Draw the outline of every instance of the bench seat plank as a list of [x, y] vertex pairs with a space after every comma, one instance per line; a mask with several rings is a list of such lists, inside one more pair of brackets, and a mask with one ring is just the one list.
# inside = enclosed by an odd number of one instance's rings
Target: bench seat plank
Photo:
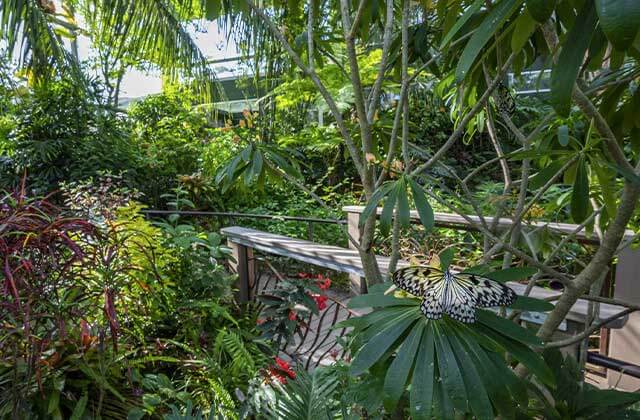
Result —
[[[262, 252], [291, 258], [314, 265], [364, 277], [364, 273], [359, 254], [357, 250], [321, 244], [309, 241], [238, 226], [222, 228], [221, 233], [233, 243], [258, 250]], [[583, 324], [588, 310], [588, 304], [586, 300], [580, 299], [572, 308], [566, 319], [574, 323]], [[620, 306], [607, 304], [600, 304], [600, 319], [605, 319], [622, 311], [626, 308]], [[534, 287], [530, 295], [532, 297], [544, 299], [559, 295], [560, 292], [538, 287]], [[542, 312], [532, 314], [526, 314], [522, 317], [530, 322], [542, 323], [546, 317]], [[387, 272], [390, 258], [381, 256], [377, 258], [380, 269], [384, 276]], [[608, 324], [607, 328], [620, 328], [627, 322], [627, 317], [622, 317]], [[508, 281], [507, 285], [519, 294], [523, 293], [526, 286], [522, 284]], [[398, 260], [398, 267], [409, 266], [408, 262]], [[566, 329], [566, 324], [561, 329]]]

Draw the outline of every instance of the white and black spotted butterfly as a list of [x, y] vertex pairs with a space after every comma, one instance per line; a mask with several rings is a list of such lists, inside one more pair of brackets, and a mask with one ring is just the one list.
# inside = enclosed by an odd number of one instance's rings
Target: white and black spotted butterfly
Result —
[[428, 319], [441, 319], [444, 313], [456, 320], [466, 323], [475, 323], [475, 313], [477, 307], [507, 306], [514, 302], [516, 294], [512, 289], [498, 282], [479, 275], [467, 273], [452, 274], [449, 270], [443, 271], [430, 266], [411, 266], [395, 271], [392, 278], [394, 284], [401, 289], [409, 293], [423, 298], [420, 309]]

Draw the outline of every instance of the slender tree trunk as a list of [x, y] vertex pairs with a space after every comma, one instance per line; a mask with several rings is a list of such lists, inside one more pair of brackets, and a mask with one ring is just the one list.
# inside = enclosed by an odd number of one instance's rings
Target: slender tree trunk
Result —
[[566, 286], [562, 295], [553, 309], [537, 333], [544, 341], [549, 340], [554, 332], [564, 319], [580, 296], [587, 292], [592, 284], [598, 280], [602, 274], [608, 267], [625, 233], [626, 227], [634, 212], [640, 198], [640, 186], [626, 182], [618, 212], [606, 231], [602, 243], [591, 261], [573, 281]]

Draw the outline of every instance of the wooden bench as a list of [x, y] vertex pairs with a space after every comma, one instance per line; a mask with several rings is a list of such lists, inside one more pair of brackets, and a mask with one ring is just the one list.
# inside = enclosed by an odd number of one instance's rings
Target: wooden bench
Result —
[[[363, 277], [364, 273], [358, 252], [354, 249], [319, 244], [314, 242], [289, 237], [238, 226], [222, 228], [221, 233], [227, 237], [228, 245], [232, 250], [236, 261], [231, 268], [239, 274], [239, 280], [240, 300], [247, 301], [252, 298], [251, 293], [254, 284], [255, 262], [253, 251], [257, 250], [264, 253], [290, 258], [314, 265]], [[588, 304], [586, 300], [579, 300], [574, 306], [559, 330], [565, 333], [570, 334], [583, 330]], [[600, 304], [600, 318], [604, 319], [620, 312], [625, 308], [616, 305]], [[539, 287], [534, 287], [530, 296], [543, 299], [556, 295], [560, 293]], [[541, 324], [546, 317], [546, 313], [524, 313], [521, 319], [536, 324]], [[389, 258], [385, 257], [378, 257], [379, 266], [383, 274], [387, 273]], [[608, 328], [621, 328], [626, 321], [626, 316], [608, 324]], [[508, 285], [521, 295], [524, 290], [525, 285], [508, 281]], [[409, 265], [406, 261], [399, 261], [398, 267]]]

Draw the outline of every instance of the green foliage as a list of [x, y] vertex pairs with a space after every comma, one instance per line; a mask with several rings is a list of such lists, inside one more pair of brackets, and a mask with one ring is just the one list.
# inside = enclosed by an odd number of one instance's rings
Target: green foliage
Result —
[[296, 279], [281, 279], [273, 289], [258, 296], [258, 301], [263, 305], [261, 310], [258, 328], [261, 332], [261, 338], [267, 342], [271, 342], [275, 351], [291, 343], [296, 334], [301, 335], [303, 331], [303, 326], [309, 327], [311, 315], [318, 315], [326, 306], [326, 297], [321, 294], [322, 290], [327, 289], [331, 283], [331, 279], [325, 279], [321, 275], [317, 278], [323, 282], [318, 286], [306, 276]]
[[128, 141], [127, 127], [119, 117], [102, 109], [91, 96], [65, 81], [59, 81], [35, 86], [32, 93], [20, 98], [15, 108], [12, 126], [3, 149], [10, 152], [13, 179], [5, 179], [4, 183], [15, 183], [17, 178], [27, 171], [31, 185], [43, 192], [55, 190], [61, 181], [77, 181], [96, 174], [102, 170], [135, 173], [137, 164], [132, 148]]
[[141, 171], [138, 188], [145, 194], [147, 200], [155, 206], [162, 205], [161, 195], [178, 185], [178, 176], [191, 175], [202, 170], [202, 161], [204, 152], [210, 142], [215, 143], [216, 139], [204, 113], [192, 109], [193, 99], [186, 90], [177, 90], [150, 96], [132, 105], [128, 113], [132, 126], [132, 141], [141, 151]]
[[479, 418], [493, 418], [496, 412], [509, 418], [527, 404], [526, 383], [517, 378], [504, 359], [507, 353], [526, 366], [545, 384], [553, 384], [552, 373], [534, 349], [541, 346], [539, 339], [525, 329], [488, 311], [479, 311], [476, 324], [463, 324], [447, 319], [436, 321], [426, 320], [419, 309], [420, 300], [383, 294], [388, 285], [381, 285], [367, 295], [349, 303], [351, 307], [375, 307], [374, 311], [364, 316], [343, 323], [354, 327], [352, 374], [359, 375], [369, 370], [379, 369], [384, 378], [385, 409], [392, 410], [402, 397], [409, 399], [409, 410], [414, 418], [429, 418], [434, 415], [440, 418], [453, 418], [455, 413], [471, 413]]
[[640, 401], [640, 396], [636, 393], [624, 392], [613, 389], [601, 389], [581, 381], [581, 371], [576, 361], [570, 356], [562, 355], [558, 349], [549, 349], [544, 351], [543, 355], [555, 378], [555, 386], [551, 387], [550, 399], [540, 393], [538, 389], [531, 387], [539, 394], [535, 404], [530, 410], [529, 415], [536, 416], [542, 416], [548, 419], [563, 419], [576, 418], [595, 419], [605, 417], [615, 419], [619, 418], [634, 419], [640, 418], [640, 414], [635, 410], [628, 409], [628, 407]]
[[288, 381], [285, 385], [279, 388], [276, 397], [275, 407], [266, 417], [276, 419], [309, 420], [335, 418], [337, 411], [335, 401], [332, 399], [338, 389], [339, 382], [335, 375], [329, 370], [323, 369], [317, 369], [310, 373], [303, 370], [297, 371], [295, 380]]

